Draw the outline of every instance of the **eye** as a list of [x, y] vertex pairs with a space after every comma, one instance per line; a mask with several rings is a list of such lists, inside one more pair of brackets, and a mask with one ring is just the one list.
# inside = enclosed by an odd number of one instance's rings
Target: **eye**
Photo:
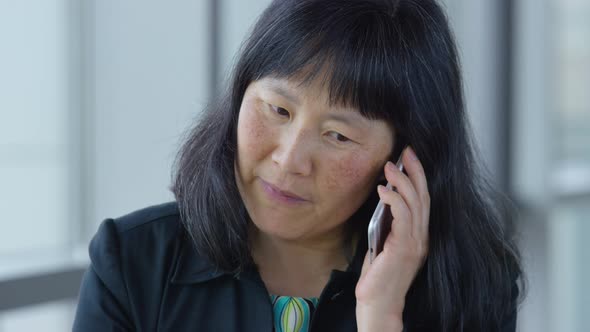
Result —
[[284, 108], [273, 105], [270, 105], [273, 111], [278, 115], [282, 117], [289, 117], [290, 115], [289, 111]]
[[338, 141], [343, 143], [351, 141], [349, 138], [337, 132], [331, 131], [329, 135], [334, 138]]

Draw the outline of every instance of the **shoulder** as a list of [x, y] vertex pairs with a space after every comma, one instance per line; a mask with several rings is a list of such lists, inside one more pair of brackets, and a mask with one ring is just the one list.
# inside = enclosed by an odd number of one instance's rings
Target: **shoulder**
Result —
[[[180, 272], [192, 273], [196, 267], [209, 266], [194, 251], [189, 237], [182, 224], [179, 210], [175, 201], [141, 209], [117, 218], [109, 218], [104, 220], [89, 245], [90, 265], [82, 281], [76, 320], [76, 330], [108, 330], [115, 321], [117, 325], [130, 327], [155, 326], [158, 312], [168, 286], [174, 279], [179, 279]], [[90, 324], [100, 327], [89, 329]]]
[[128, 308], [130, 317], [139, 317], [157, 312], [160, 300], [164, 295], [167, 285], [188, 275], [192, 278], [213, 278], [212, 267], [196, 253], [189, 237], [182, 224], [179, 210], [176, 202], [172, 202], [141, 209], [117, 218], [111, 218], [104, 220], [89, 245], [90, 265], [89, 271], [95, 276], [99, 286], [89, 286], [104, 290], [100, 296], [113, 296], [122, 308]]
[[89, 250], [91, 268], [108, 288], [115, 288], [110, 291], [132, 297], [133, 290], [138, 288], [128, 285], [141, 286], [162, 285], [166, 283], [177, 264], [178, 257], [184, 248], [191, 246], [181, 221], [179, 210], [175, 202], [171, 202], [141, 209], [117, 218], [109, 218], [104, 220], [90, 243]]
[[116, 229], [119, 234], [129, 233], [135, 231], [141, 231], [140, 228], [146, 228], [168, 226], [168, 228], [174, 228], [180, 220], [180, 215], [177, 203], [175, 201], [143, 208], [112, 220]]
[[[147, 207], [117, 218], [104, 220], [89, 246], [89, 252], [92, 269], [105, 281], [113, 279], [119, 280], [115, 284], [154, 285], [163, 286], [169, 282], [177, 284], [201, 282], [212, 279], [225, 274], [210, 263], [210, 261], [198, 253], [191, 237], [183, 225], [178, 205], [175, 201], [163, 204]], [[126, 293], [136, 287], [125, 287]]]
[[123, 268], [130, 260], [135, 263], [156, 258], [153, 256], [166, 255], [165, 251], [175, 251], [171, 248], [182, 238], [183, 228], [180, 219], [180, 215], [176, 202], [171, 202], [141, 209], [117, 218], [108, 218], [103, 221], [91, 241], [89, 248], [89, 255], [94, 268], [100, 270], [103, 261], [112, 267], [113, 263]]
[[138, 236], [152, 236], [164, 239], [164, 238], [176, 235], [183, 229], [182, 227], [180, 213], [176, 202], [168, 202], [143, 208], [114, 219], [107, 219], [112, 221], [115, 230], [119, 237], [131, 240]]
[[[120, 259], [124, 259], [124, 253], [130, 254], [143, 252], [146, 254], [154, 254], [154, 250], [163, 247], [168, 247], [172, 243], [177, 242], [183, 231], [182, 225], [180, 219], [180, 215], [176, 201], [144, 208], [117, 218], [108, 218], [104, 220], [90, 243], [89, 252], [91, 260], [94, 263], [103, 254], [111, 255], [117, 253]], [[148, 247], [150, 248], [148, 252], [143, 251]]]
[[152, 260], [157, 256], [175, 253], [175, 249], [184, 237], [184, 229], [181, 222], [180, 213], [176, 202], [169, 202], [140, 209], [117, 218], [108, 218], [103, 221], [90, 243], [89, 252], [92, 263], [96, 263], [104, 255], [117, 257], [121, 264], [125, 264], [129, 259], [136, 263], [147, 260]]

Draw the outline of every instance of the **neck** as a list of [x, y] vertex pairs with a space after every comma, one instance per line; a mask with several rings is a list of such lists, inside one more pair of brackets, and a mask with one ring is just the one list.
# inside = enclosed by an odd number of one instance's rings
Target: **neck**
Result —
[[331, 273], [333, 269], [345, 270], [348, 264], [345, 246], [345, 233], [343, 228], [337, 231], [335, 235], [320, 239], [308, 240], [287, 240], [274, 237], [260, 231], [253, 225], [250, 232], [251, 248], [252, 255], [261, 276], [269, 292], [276, 295], [307, 297], [318, 297], [329, 279]]

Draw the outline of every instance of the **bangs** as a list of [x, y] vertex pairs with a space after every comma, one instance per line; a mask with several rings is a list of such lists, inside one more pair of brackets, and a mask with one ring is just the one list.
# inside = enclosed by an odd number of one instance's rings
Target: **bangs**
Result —
[[396, 124], [403, 122], [409, 103], [402, 97], [407, 95], [403, 77], [404, 58], [399, 50], [404, 48], [394, 21], [387, 10], [354, 6], [350, 4], [338, 6], [321, 1], [310, 1], [292, 7], [273, 18], [273, 9], [278, 12], [281, 8], [270, 8], [261, 19], [259, 23], [269, 27], [262, 36], [254, 36], [245, 47], [251, 47], [245, 54], [249, 61], [243, 77], [250, 81], [257, 80], [267, 76], [292, 79], [303, 84], [319, 79], [323, 87], [327, 87], [331, 105], [356, 108], [364, 116], [370, 119], [384, 120], [393, 125], [399, 135], [402, 128]]

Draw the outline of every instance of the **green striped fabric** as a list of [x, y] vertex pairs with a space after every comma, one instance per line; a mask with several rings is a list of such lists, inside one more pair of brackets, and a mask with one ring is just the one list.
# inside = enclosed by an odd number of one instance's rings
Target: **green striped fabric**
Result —
[[271, 295], [271, 301], [273, 305], [274, 321], [274, 331], [279, 332], [307, 332], [309, 329], [311, 318], [318, 303], [318, 298], [307, 298], [284, 296]]

